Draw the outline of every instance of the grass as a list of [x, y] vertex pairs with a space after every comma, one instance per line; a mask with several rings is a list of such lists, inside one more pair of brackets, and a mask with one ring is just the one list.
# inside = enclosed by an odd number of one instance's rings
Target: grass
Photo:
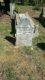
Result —
[[30, 47], [17, 47], [15, 46], [7, 40], [4, 38], [7, 36], [11, 36], [10, 32], [11, 30], [11, 22], [10, 24], [11, 20], [10, 22], [10, 17], [6, 15], [4, 16], [3, 14], [3, 19], [1, 19], [0, 24], [0, 80], [45, 80], [45, 50], [41, 50], [43, 49], [37, 46], [38, 43], [43, 43], [41, 42], [45, 43], [45, 28], [41, 25], [39, 21], [34, 19], [33, 17], [39, 16], [40, 12], [38, 12], [35, 10], [33, 10], [33, 8], [29, 6], [17, 6], [20, 13], [21, 12], [27, 12], [28, 10], [29, 16], [30, 14], [33, 19], [35, 23], [39, 25], [38, 30], [39, 28], [39, 36], [34, 39], [33, 40], [33, 49]]

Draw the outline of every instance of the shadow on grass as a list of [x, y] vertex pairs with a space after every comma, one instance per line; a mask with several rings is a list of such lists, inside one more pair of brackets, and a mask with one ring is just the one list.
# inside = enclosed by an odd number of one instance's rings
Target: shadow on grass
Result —
[[16, 38], [10, 37], [11, 36], [6, 36], [5, 39], [14, 45], [16, 45]]
[[13, 35], [15, 38], [16, 30], [15, 24], [16, 26], [15, 20], [16, 22], [15, 18], [13, 19], [11, 19], [11, 32], [9, 33], [13, 34]]
[[39, 48], [43, 50], [45, 50], [45, 43], [39, 43], [37, 44], [38, 48]]
[[45, 29], [45, 18], [44, 17], [40, 18], [41, 17], [37, 18], [39, 17], [34, 17], [34, 19], [38, 20]]

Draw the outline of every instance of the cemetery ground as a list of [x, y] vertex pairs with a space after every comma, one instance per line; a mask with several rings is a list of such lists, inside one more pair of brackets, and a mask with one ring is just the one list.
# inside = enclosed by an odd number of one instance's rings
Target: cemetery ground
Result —
[[[34, 39], [33, 40], [33, 48], [27, 47], [17, 47], [13, 45], [12, 39], [12, 35], [10, 34], [11, 30], [11, 23], [10, 16], [9, 16], [5, 14], [1, 16], [3, 17], [0, 17], [0, 80], [45, 80], [45, 28], [41, 23], [38, 18], [39, 18], [40, 12], [40, 11], [33, 10], [33, 8], [28, 6], [17, 6], [19, 10], [19, 12], [24, 12], [28, 11], [29, 14], [37, 25], [38, 25], [39, 35], [39, 36]], [[9, 39], [7, 39], [8, 36]]]

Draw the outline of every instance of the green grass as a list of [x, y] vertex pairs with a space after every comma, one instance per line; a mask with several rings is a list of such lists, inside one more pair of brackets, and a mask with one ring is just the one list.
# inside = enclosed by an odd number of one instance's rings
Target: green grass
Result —
[[[4, 38], [7, 36], [12, 36], [10, 34], [11, 30], [11, 26], [10, 19], [5, 21], [4, 22], [4, 18], [0, 23], [0, 80], [45, 80], [45, 51], [41, 49], [37, 46], [38, 43], [45, 42], [45, 28], [40, 24], [38, 20], [33, 19], [35, 23], [39, 25], [38, 28], [39, 26], [38, 30], [39, 28], [39, 36], [34, 39], [33, 40], [33, 49], [30, 47], [17, 47], [12, 44], [7, 40]], [[33, 8], [29, 6], [16, 6], [18, 7], [18, 11], [21, 12], [27, 12], [27, 10], [30, 16], [31, 14], [31, 17], [35, 16], [36, 18], [36, 14], [38, 17], [37, 12], [38, 11], [33, 10]], [[39, 13], [40, 15], [40, 12]]]
[[9, 22], [8, 24], [6, 23], [0, 23], [0, 35], [3, 36], [9, 35], [10, 31], [11, 28]]

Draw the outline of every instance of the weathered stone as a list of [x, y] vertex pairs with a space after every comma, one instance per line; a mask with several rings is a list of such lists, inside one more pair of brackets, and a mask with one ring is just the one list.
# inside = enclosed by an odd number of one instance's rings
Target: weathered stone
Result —
[[13, 16], [14, 14], [15, 7], [15, 3], [10, 3], [10, 15]]
[[18, 14], [17, 24], [16, 29], [16, 45], [19, 46], [32, 46], [32, 41], [34, 29], [34, 24], [30, 17], [26, 14]]
[[45, 17], [45, 7], [43, 7], [43, 17]]

